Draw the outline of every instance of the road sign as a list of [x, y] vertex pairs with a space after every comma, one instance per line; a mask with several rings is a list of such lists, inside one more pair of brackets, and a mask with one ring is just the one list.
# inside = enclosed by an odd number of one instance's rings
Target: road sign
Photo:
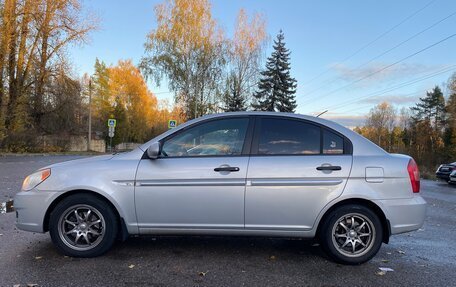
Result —
[[177, 121], [175, 120], [169, 120], [168, 123], [168, 127], [169, 129], [174, 128], [177, 126]]
[[116, 119], [108, 119], [108, 127], [116, 127]]
[[115, 127], [116, 122], [117, 121], [113, 120], [114, 121], [114, 125], [109, 125], [110, 124], [108, 120], [109, 130], [108, 136], [111, 138], [114, 137]]

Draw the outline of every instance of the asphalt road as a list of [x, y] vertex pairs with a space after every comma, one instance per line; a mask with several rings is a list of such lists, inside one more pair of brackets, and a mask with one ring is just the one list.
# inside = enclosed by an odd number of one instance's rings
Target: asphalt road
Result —
[[[393, 236], [388, 245], [383, 245], [378, 255], [368, 263], [358, 266], [343, 266], [329, 261], [318, 246], [311, 241], [278, 239], [211, 237], [153, 237], [131, 238], [125, 242], [117, 244], [114, 249], [104, 256], [92, 259], [79, 259], [66, 257], [55, 251], [48, 234], [35, 234], [16, 230], [14, 226], [15, 217], [13, 213], [0, 215], [0, 286], [26, 286], [31, 283], [40, 286], [456, 286], [456, 188], [440, 182], [422, 181], [422, 193], [429, 205], [425, 224], [422, 229], [413, 233]], [[52, 163], [78, 158], [73, 156], [13, 156], [0, 158], [0, 201], [12, 197], [19, 188], [24, 177], [38, 168]], [[379, 267], [389, 267], [395, 271], [378, 276]]]

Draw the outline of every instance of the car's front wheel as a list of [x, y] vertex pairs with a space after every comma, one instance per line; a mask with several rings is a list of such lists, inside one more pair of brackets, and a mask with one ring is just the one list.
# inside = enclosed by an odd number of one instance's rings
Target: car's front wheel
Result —
[[115, 241], [118, 230], [118, 222], [116, 214], [110, 206], [104, 201], [95, 196], [88, 194], [76, 194], [67, 197], [60, 202], [50, 214], [49, 228], [51, 239], [60, 251], [66, 255], [74, 257], [93, 257], [101, 255], [106, 252], [111, 248]]
[[338, 207], [329, 214], [324, 220], [320, 229], [320, 240], [323, 248], [328, 255], [337, 262], [345, 264], [360, 264], [366, 262], [376, 255], [381, 246], [383, 235], [382, 225], [378, 216], [371, 210], [365, 206], [352, 204]]

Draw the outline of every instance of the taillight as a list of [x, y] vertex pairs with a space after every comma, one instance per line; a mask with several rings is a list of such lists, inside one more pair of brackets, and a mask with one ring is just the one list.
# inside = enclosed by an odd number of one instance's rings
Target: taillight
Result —
[[419, 193], [420, 189], [420, 176], [418, 167], [414, 159], [410, 159], [407, 168], [409, 175], [411, 183], [413, 193]]

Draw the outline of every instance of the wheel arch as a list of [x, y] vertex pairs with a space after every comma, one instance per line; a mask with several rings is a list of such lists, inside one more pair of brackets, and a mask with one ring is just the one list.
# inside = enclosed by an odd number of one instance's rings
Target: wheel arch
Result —
[[378, 205], [371, 201], [366, 199], [360, 198], [348, 198], [350, 199], [345, 199], [336, 203], [329, 208], [319, 220], [318, 225], [316, 232], [316, 236], [319, 236], [321, 226], [326, 218], [332, 211], [341, 206], [351, 204], [356, 204], [364, 206], [372, 210], [379, 218], [381, 222], [383, 230], [383, 236], [382, 241], [387, 244], [389, 240], [391, 234], [391, 230], [390, 223], [382, 209]]
[[122, 241], [126, 240], [129, 234], [124, 220], [119, 211], [113, 203], [105, 196], [97, 192], [91, 190], [83, 189], [74, 189], [76, 190], [71, 190], [61, 194], [56, 198], [52, 202], [47, 209], [44, 217], [43, 226], [43, 231], [45, 232], [49, 231], [49, 226], [50, 216], [52, 212], [59, 203], [66, 198], [72, 195], [79, 194], [86, 194], [97, 197], [99, 199], [107, 203], [112, 209], [116, 215], [119, 220], [119, 230], [118, 239], [122, 240]]

